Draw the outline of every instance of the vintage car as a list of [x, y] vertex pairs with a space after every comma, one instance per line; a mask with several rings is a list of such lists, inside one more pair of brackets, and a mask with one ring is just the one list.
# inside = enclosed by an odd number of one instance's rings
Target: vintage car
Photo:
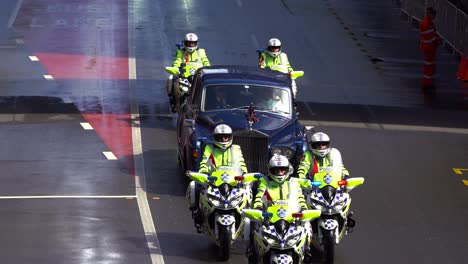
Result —
[[296, 167], [306, 147], [304, 136], [306, 129], [299, 123], [291, 87], [291, 76], [277, 71], [247, 66], [211, 66], [202, 68], [195, 73], [190, 94], [186, 96], [183, 104], [178, 113], [177, 127], [178, 157], [184, 171], [189, 170], [197, 170], [205, 145], [214, 142], [211, 135], [215, 126], [223, 123], [228, 125], [233, 129], [234, 143], [240, 145], [249, 171], [266, 173], [268, 161], [273, 153], [280, 153], [288, 157]]

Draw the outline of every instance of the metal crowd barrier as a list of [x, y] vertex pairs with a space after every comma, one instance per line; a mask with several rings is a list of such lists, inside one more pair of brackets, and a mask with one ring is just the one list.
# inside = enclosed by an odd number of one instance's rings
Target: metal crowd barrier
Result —
[[424, 16], [426, 7], [431, 6], [437, 11], [437, 16], [434, 22], [436, 26], [438, 33], [445, 43], [451, 46], [454, 51], [460, 54], [468, 55], [468, 15], [455, 5], [447, 0], [400, 0], [401, 6], [401, 11], [408, 16], [409, 21], [415, 20], [420, 21]]

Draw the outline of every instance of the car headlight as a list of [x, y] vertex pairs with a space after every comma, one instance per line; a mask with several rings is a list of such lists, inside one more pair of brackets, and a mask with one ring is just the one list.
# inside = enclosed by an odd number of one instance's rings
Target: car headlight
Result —
[[272, 147], [271, 149], [272, 155], [278, 154], [276, 155], [282, 155], [289, 159], [291, 159], [293, 156], [295, 152], [292, 148], [288, 147]]

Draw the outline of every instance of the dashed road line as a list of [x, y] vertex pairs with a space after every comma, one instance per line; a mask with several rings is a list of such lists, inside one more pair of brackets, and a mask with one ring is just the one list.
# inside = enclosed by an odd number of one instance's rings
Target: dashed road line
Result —
[[102, 152], [104, 155], [108, 160], [117, 160], [117, 158], [113, 153], [109, 151]]
[[52, 75], [43, 75], [43, 77], [47, 80], [54, 80], [54, 79]]
[[[140, 214], [146, 239], [146, 241], [152, 264], [164, 264], [163, 254], [160, 246], [155, 225], [153, 219], [151, 211], [149, 207], [146, 189], [146, 184], [143, 154], [141, 138], [141, 131], [139, 125], [133, 123], [132, 128], [133, 154], [135, 173], [135, 188], [137, 197], [137, 201]], [[128, 0], [128, 47], [129, 57], [128, 61], [129, 73], [129, 96], [131, 111], [131, 119], [136, 121], [140, 120], [136, 94], [136, 84], [137, 74], [136, 70], [135, 41], [135, 29], [134, 6], [135, 8], [134, 0]], [[156, 6], [156, 15], [161, 13], [157, 4]]]
[[90, 123], [85, 122], [81, 122], [80, 124], [83, 128], [85, 130], [93, 130], [93, 128]]
[[29, 59], [32, 61], [39, 61], [39, 58], [36, 56], [29, 56]]

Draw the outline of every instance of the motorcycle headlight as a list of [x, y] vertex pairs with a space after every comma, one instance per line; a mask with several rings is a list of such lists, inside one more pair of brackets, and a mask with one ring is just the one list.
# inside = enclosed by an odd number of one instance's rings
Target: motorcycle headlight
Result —
[[271, 234], [267, 232], [263, 232], [263, 237], [264, 239], [267, 243], [268, 244], [272, 246], [279, 246], [279, 240], [276, 234]]
[[278, 155], [282, 155], [289, 159], [291, 159], [294, 155], [294, 150], [292, 148], [286, 147], [272, 147], [271, 149], [272, 155], [276, 154]]
[[213, 206], [218, 207], [220, 206], [222, 202], [221, 198], [217, 196], [212, 194], [208, 194], [208, 200]]
[[347, 201], [347, 199], [345, 199], [337, 203], [333, 206], [333, 209], [337, 211], [341, 211], [345, 206]]
[[231, 196], [229, 200], [231, 208], [232, 207], [238, 207], [243, 200], [243, 194], [241, 193], [237, 194], [239, 195]]
[[295, 233], [291, 235], [286, 238], [286, 244], [291, 247], [293, 247], [298, 241], [299, 243], [299, 241], [302, 236], [302, 232], [300, 230], [299, 232], [295, 232]]

